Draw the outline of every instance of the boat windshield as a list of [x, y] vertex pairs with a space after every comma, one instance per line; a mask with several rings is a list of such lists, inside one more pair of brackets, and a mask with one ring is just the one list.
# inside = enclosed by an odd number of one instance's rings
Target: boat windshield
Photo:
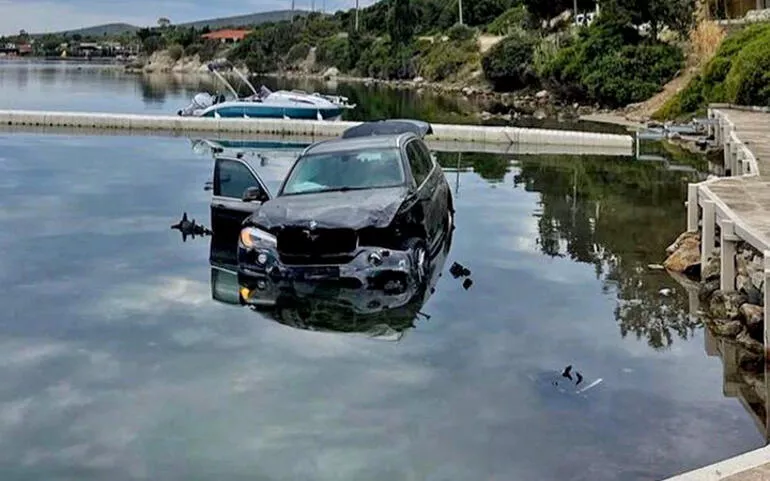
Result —
[[281, 195], [289, 195], [335, 191], [360, 190], [401, 186], [406, 182], [398, 148], [393, 148], [379, 149], [367, 149], [307, 155], [299, 159], [286, 182]]

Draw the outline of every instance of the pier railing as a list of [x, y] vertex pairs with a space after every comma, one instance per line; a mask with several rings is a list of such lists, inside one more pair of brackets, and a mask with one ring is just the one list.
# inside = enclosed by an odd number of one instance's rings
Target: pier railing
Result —
[[[768, 324], [770, 317], [770, 291], [767, 287], [770, 280], [770, 241], [765, 234], [759, 231], [732, 209], [710, 188], [715, 184], [724, 181], [724, 176], [688, 185], [687, 212], [687, 232], [701, 232], [701, 266], [705, 266], [714, 253], [716, 244], [716, 225], [720, 228], [719, 248], [720, 252], [720, 290], [727, 292], [734, 291], [736, 287], [736, 254], [738, 242], [745, 241], [764, 256], [764, 308], [765, 330], [764, 336], [765, 346], [770, 346], [770, 338]], [[719, 121], [709, 127], [709, 134], [713, 135], [716, 142], [724, 146], [724, 156], [725, 176], [749, 178], [761, 176], [758, 160], [750, 147], [737, 134], [735, 125], [724, 110], [745, 110], [755, 112], [770, 112], [770, 109], [721, 105], [712, 105], [708, 112], [709, 118]]]

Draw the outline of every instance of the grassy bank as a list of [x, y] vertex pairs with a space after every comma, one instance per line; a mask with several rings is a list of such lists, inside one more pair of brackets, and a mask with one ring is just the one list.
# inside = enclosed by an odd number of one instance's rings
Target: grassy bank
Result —
[[703, 113], [709, 103], [729, 103], [743, 105], [770, 106], [770, 24], [756, 24], [748, 27], [732, 35], [725, 40], [714, 56], [701, 70], [686, 87], [662, 107], [653, 117], [659, 119], [677, 119]]

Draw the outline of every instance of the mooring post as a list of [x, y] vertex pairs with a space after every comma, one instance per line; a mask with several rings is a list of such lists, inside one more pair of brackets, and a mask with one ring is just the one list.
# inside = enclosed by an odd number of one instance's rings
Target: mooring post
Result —
[[737, 239], [734, 232], [734, 224], [732, 220], [724, 219], [721, 224], [721, 264], [720, 289], [724, 292], [730, 292], [735, 290], [735, 260]]
[[[765, 290], [765, 316], [764, 320], [765, 330], [765, 352], [770, 348], [770, 326], [767, 325], [770, 324], [770, 289], [767, 288], [767, 283], [770, 278], [770, 251], [764, 251], [765, 259], [765, 281], [761, 288]], [[770, 382], [770, 378], [766, 381]]]
[[732, 156], [731, 171], [732, 176], [738, 176], [743, 175], [739, 168], [741, 164], [739, 155], [740, 149], [736, 144], [732, 152]]
[[704, 200], [703, 203], [702, 229], [701, 250], [701, 270], [705, 267], [707, 263], [712, 256], [715, 245], [715, 228], [716, 220], [715, 205], [713, 201], [709, 200]]
[[698, 185], [690, 183], [688, 186], [687, 215], [687, 228], [688, 232], [697, 232], [698, 230], [699, 213], [698, 198]]

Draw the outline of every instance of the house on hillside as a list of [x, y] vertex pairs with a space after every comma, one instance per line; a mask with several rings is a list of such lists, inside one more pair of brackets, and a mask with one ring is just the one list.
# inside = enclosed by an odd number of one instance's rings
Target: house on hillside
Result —
[[203, 34], [201, 37], [206, 40], [213, 40], [218, 41], [224, 44], [236, 44], [243, 40], [250, 32], [249, 30], [235, 29], [225, 29]]
[[715, 13], [717, 17], [729, 19], [735, 19], [744, 17], [750, 10], [757, 10], [770, 9], [770, 0], [706, 0], [706, 3], [709, 7], [710, 12]]

